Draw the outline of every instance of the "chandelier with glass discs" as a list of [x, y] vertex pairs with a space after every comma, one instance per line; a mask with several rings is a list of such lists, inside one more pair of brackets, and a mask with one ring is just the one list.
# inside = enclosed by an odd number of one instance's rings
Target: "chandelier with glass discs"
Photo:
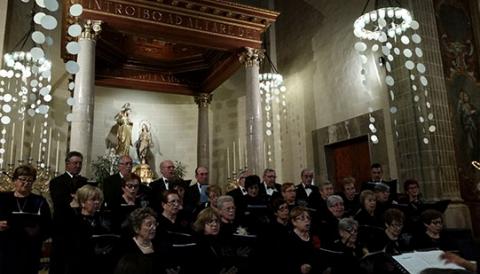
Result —
[[[359, 55], [361, 62], [360, 79], [364, 87], [368, 90], [368, 60], [368, 56], [372, 55], [376, 56], [380, 55], [380, 63], [374, 62], [378, 66], [384, 66], [386, 71], [384, 81], [387, 87], [390, 101], [390, 112], [393, 118], [394, 134], [399, 137], [398, 125], [396, 117], [398, 111], [396, 97], [398, 90], [395, 84], [397, 71], [395, 74], [393, 65], [402, 62], [396, 69], [404, 69], [408, 73], [409, 87], [415, 107], [415, 115], [423, 135], [422, 140], [424, 144], [428, 144], [430, 140], [430, 135], [436, 131], [432, 106], [429, 99], [428, 80], [426, 76], [426, 65], [422, 62], [423, 52], [421, 45], [422, 38], [417, 32], [419, 28], [419, 23], [415, 21], [408, 10], [400, 7], [385, 7], [365, 13], [354, 22], [354, 35], [359, 39], [354, 46]], [[369, 107], [369, 128], [371, 132], [370, 141], [376, 145], [379, 141], [375, 120], [372, 113], [373, 109]]]

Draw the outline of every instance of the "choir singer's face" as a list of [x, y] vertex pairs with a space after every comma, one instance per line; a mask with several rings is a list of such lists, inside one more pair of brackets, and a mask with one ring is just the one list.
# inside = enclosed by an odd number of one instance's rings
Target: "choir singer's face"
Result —
[[80, 172], [82, 168], [82, 158], [77, 156], [72, 156], [66, 163], [66, 167], [65, 167], [68, 172], [73, 175], [78, 175]]
[[93, 198], [89, 198], [81, 205], [84, 212], [88, 214], [86, 215], [93, 215], [96, 211], [100, 209], [100, 207], [101, 203], [100, 198], [96, 197], [91, 197]]
[[29, 176], [22, 176], [24, 175], [20, 176], [14, 181], [15, 189], [16, 192], [24, 196], [28, 196], [31, 193], [32, 189], [33, 181], [34, 183], [33, 177]]
[[148, 240], [152, 240], [155, 236], [156, 232], [156, 228], [158, 224], [153, 216], [147, 216], [142, 222], [142, 224], [139, 231], [138, 230], [138, 235], [139, 235], [143, 238]]
[[303, 212], [302, 214], [294, 218], [292, 221], [294, 228], [295, 228], [302, 232], [306, 232], [309, 231], [311, 222], [311, 218], [310, 216], [307, 212]]
[[221, 217], [223, 222], [229, 223], [234, 221], [235, 217], [235, 206], [233, 202], [227, 201], [229, 202], [224, 202], [222, 207], [220, 211]]
[[376, 199], [374, 195], [370, 195], [366, 197], [364, 202], [364, 206], [367, 211], [374, 211], [376, 207]]
[[216, 218], [214, 218], [209, 221], [205, 223], [204, 228], [204, 234], [207, 235], [216, 235], [219, 233], [220, 225], [219, 220]]

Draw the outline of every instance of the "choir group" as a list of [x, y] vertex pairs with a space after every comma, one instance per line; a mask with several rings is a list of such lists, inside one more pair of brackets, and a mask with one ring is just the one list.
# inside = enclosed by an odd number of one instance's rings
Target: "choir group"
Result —
[[429, 204], [422, 200], [418, 181], [408, 180], [403, 183], [404, 193], [397, 195], [395, 182], [383, 182], [381, 166], [375, 163], [371, 168], [372, 180], [358, 185], [353, 177], [348, 177], [337, 183], [323, 182], [313, 185], [314, 171], [307, 169], [301, 171], [301, 183], [277, 183], [275, 170], [266, 168], [261, 177], [245, 171], [239, 175], [237, 188], [226, 193], [216, 184], [208, 184], [208, 168], [198, 167], [195, 171], [195, 180], [190, 186], [174, 177], [175, 165], [167, 159], [160, 164], [161, 178], [147, 185], [141, 183], [139, 177], [132, 173], [132, 159], [128, 156], [121, 156], [118, 173], [109, 177], [98, 186], [89, 184], [80, 174], [83, 159], [81, 154], [73, 151], [65, 159], [66, 172], [50, 181], [49, 187], [52, 203], [51, 207], [44, 197], [32, 193], [32, 185], [36, 178], [36, 169], [27, 165], [17, 167], [13, 174], [14, 192], [0, 193], [0, 274], [29, 274], [38, 273], [44, 240], [51, 239], [49, 274], [194, 273], [216, 274], [221, 273], [376, 273], [402, 273], [392, 261], [391, 256], [406, 251], [436, 248], [447, 250], [458, 249], [454, 240], [443, 236], [443, 212], [448, 202]]

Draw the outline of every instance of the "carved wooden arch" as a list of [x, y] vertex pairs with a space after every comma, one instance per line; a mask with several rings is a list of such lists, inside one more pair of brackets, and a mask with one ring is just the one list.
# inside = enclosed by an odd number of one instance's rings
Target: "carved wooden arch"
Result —
[[[69, 37], [66, 33], [68, 26], [74, 22], [68, 14], [69, 7], [76, 3], [81, 3], [84, 9], [80, 19], [84, 21], [88, 19], [103, 21], [101, 38], [97, 41], [96, 58], [96, 84], [101, 85], [189, 95], [194, 95], [201, 92], [210, 93], [233, 74], [240, 66], [238, 55], [244, 47], [261, 48], [262, 42], [262, 35], [279, 14], [275, 12], [221, 0], [149, 0], [69, 0], [64, 7], [63, 44], [68, 42]], [[72, 58], [62, 51], [64, 58]]]

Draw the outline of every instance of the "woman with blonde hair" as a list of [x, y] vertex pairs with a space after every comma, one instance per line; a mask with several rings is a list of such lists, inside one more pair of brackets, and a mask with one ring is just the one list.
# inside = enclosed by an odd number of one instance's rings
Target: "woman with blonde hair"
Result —
[[68, 236], [69, 248], [67, 256], [67, 269], [66, 274], [77, 274], [88, 273], [92, 274], [109, 273], [113, 270], [113, 248], [116, 242], [115, 237], [105, 237], [111, 233], [111, 222], [100, 212], [100, 208], [103, 201], [103, 193], [99, 188], [91, 185], [85, 185], [77, 190], [75, 196], [75, 200], [78, 206], [75, 210], [75, 214], [73, 217], [67, 232]]

